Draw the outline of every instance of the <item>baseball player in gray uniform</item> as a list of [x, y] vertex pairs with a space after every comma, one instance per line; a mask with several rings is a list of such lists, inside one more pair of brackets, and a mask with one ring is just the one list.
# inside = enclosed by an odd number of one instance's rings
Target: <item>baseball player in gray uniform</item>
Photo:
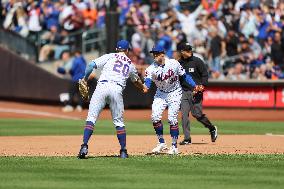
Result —
[[189, 75], [186, 75], [185, 71], [179, 63], [179, 62], [173, 59], [169, 59], [165, 57], [165, 52], [163, 48], [159, 46], [154, 46], [150, 52], [153, 54], [155, 60], [145, 71], [145, 84], [149, 90], [152, 82], [154, 82], [157, 87], [157, 89], [152, 106], [152, 113], [151, 117], [156, 134], [158, 138], [158, 143], [156, 147], [151, 151], [154, 153], [159, 153], [163, 151], [168, 149], [165, 141], [163, 137], [163, 124], [161, 121], [163, 111], [168, 107], [168, 121], [170, 125], [170, 133], [172, 138], [172, 142], [171, 147], [167, 153], [170, 154], [178, 154], [177, 142], [179, 133], [178, 122], [178, 112], [179, 112], [182, 94], [182, 90], [179, 79], [179, 76], [183, 77], [191, 86], [195, 87], [197, 85], [195, 83]]
[[120, 158], [127, 158], [128, 156], [126, 148], [126, 132], [124, 123], [123, 118], [124, 106], [122, 93], [126, 85], [126, 80], [130, 77], [135, 86], [145, 92], [147, 89], [145, 85], [143, 85], [137, 73], [135, 66], [127, 56], [129, 49], [129, 42], [125, 40], [121, 40], [117, 42], [116, 49], [117, 53], [106, 54], [94, 60], [87, 66], [85, 76], [85, 80], [87, 80], [94, 69], [101, 69], [101, 74], [98, 80], [96, 88], [94, 92], [90, 101], [89, 109], [84, 130], [83, 141], [78, 156], [79, 159], [84, 159], [88, 152], [88, 142], [90, 138], [93, 133], [95, 124], [100, 113], [107, 103], [109, 105], [112, 115], [113, 123], [117, 132], [117, 137], [121, 147], [120, 152]]

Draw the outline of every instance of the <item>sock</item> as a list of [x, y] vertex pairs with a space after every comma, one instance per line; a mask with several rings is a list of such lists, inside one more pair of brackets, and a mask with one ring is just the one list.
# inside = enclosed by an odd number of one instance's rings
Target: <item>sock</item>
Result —
[[177, 146], [177, 142], [179, 134], [179, 130], [178, 123], [174, 125], [170, 125], [170, 132], [172, 139], [172, 146], [178, 147]]
[[94, 124], [92, 122], [88, 121], [86, 121], [86, 124], [84, 130], [83, 142], [84, 144], [88, 144], [88, 142], [93, 132], [94, 128]]
[[154, 121], [153, 126], [154, 128], [159, 141], [159, 143], [165, 143], [165, 141], [163, 137], [163, 125], [161, 121], [155, 123]]
[[126, 132], [125, 127], [116, 127], [117, 133], [117, 137], [119, 141], [121, 148], [121, 149], [125, 149], [126, 147]]

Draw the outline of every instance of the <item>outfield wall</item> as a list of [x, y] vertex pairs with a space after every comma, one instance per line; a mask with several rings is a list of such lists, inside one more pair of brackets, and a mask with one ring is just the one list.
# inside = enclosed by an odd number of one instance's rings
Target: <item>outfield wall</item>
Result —
[[262, 108], [284, 108], [284, 81], [256, 81], [250, 80], [252, 81], [211, 81], [204, 94], [204, 107], [239, 107]]
[[[226, 107], [235, 108], [233, 107], [242, 108], [284, 108], [284, 80], [274, 81], [252, 81], [254, 80], [246, 81], [223, 81], [209, 80], [209, 86], [207, 86], [204, 95], [204, 100], [203, 105], [206, 107]], [[151, 107], [156, 88], [152, 87], [149, 94], [141, 94], [134, 86], [130, 81], [124, 92], [124, 100], [127, 107]]]

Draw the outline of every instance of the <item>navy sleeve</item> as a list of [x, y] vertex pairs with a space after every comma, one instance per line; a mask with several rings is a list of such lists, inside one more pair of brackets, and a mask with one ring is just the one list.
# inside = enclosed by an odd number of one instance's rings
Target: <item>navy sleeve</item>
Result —
[[66, 72], [66, 70], [62, 67], [58, 67], [57, 70], [57, 72], [61, 74], [65, 74]]

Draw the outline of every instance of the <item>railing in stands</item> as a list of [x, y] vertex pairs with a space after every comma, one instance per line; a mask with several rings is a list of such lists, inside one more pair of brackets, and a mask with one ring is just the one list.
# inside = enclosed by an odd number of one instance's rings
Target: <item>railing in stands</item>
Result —
[[[44, 41], [40, 39], [39, 34], [36, 35], [36, 39], [32, 43], [28, 38], [24, 38], [17, 34], [11, 31], [0, 28], [0, 45], [20, 55], [26, 59], [34, 62], [38, 62], [39, 52]], [[73, 39], [71, 40], [70, 49], [72, 50], [79, 49], [84, 53], [89, 52], [95, 50], [101, 54], [105, 53], [105, 48], [106, 40], [105, 29], [92, 28], [88, 30], [82, 30], [74, 32], [69, 34], [67, 37]]]
[[31, 61], [36, 62], [37, 62], [38, 58], [38, 54], [37, 47], [32, 43], [25, 38], [22, 37], [16, 33], [11, 31], [0, 28], [0, 45], [5, 48], [9, 49], [9, 50], [14, 52]]

